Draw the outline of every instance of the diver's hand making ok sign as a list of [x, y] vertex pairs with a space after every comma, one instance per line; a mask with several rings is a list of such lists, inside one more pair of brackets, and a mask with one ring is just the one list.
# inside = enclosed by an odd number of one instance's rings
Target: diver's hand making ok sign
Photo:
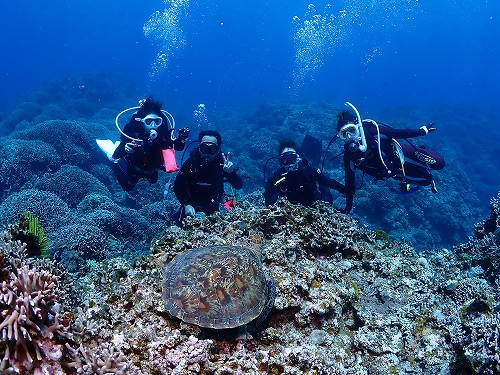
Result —
[[224, 164], [223, 165], [223, 171], [229, 174], [233, 172], [234, 170], [234, 165], [232, 161], [230, 161], [230, 152], [228, 152], [226, 156], [226, 154], [222, 154]]

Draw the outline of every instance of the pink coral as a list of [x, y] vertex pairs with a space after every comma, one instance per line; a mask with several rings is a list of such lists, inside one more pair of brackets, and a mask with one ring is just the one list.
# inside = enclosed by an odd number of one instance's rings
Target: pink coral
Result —
[[74, 358], [74, 362], [68, 363], [66, 365], [67, 367], [76, 369], [77, 374], [93, 375], [112, 374], [121, 375], [130, 374], [128, 375], [138, 374], [135, 369], [131, 369], [131, 367], [121, 351], [117, 350], [113, 344], [101, 343], [100, 346], [92, 348], [81, 345], [77, 350], [72, 349], [69, 345], [66, 345], [66, 349], [71, 353]]
[[0, 366], [0, 370], [4, 370], [10, 365], [18, 371], [29, 370], [39, 366], [41, 360], [54, 361], [59, 359], [60, 347], [52, 340], [55, 334], [64, 337], [70, 337], [66, 327], [59, 323], [59, 315], [51, 310], [58, 299], [55, 289], [57, 281], [57, 277], [46, 271], [39, 271], [30, 269], [25, 265], [10, 273], [8, 281], [3, 281], [0, 285], [0, 316], [2, 320], [0, 324], [0, 337], [4, 345], [4, 356]]
[[191, 369], [205, 367], [209, 361], [209, 352], [213, 344], [213, 340], [200, 340], [191, 335], [185, 342], [179, 342], [180, 337], [177, 332], [173, 335], [168, 337], [166, 341], [152, 342], [150, 352], [154, 353], [152, 360], [155, 365], [160, 368], [166, 368], [174, 374], [182, 373]]

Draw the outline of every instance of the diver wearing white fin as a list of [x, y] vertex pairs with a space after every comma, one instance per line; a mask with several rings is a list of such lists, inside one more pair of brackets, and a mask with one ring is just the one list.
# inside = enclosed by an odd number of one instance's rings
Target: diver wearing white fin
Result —
[[[355, 180], [355, 169], [359, 169], [365, 173], [379, 180], [385, 180], [392, 178], [400, 182], [400, 192], [406, 193], [414, 191], [410, 185], [425, 186], [431, 186], [432, 192], [437, 192], [434, 180], [430, 170], [439, 170], [445, 167], [445, 159], [434, 151], [419, 147], [415, 147], [407, 138], [423, 136], [436, 130], [434, 123], [423, 126], [418, 129], [396, 129], [369, 119], [362, 120], [356, 108], [350, 102], [345, 104], [353, 109], [356, 115], [346, 110], [338, 114], [337, 128], [338, 132], [337, 137], [344, 141], [344, 160], [346, 199], [346, 205], [342, 212], [348, 214], [352, 208], [354, 194], [356, 189]], [[406, 139], [408, 144], [401, 145], [396, 139]]]
[[[175, 123], [171, 114], [161, 109], [162, 104], [149, 97], [140, 101], [140, 106], [129, 108], [119, 113], [116, 118], [116, 125], [121, 134], [120, 141], [116, 146], [112, 141], [104, 140], [97, 141], [98, 145], [107, 154], [109, 159], [114, 162], [113, 169], [119, 183], [125, 191], [132, 191], [140, 178], [145, 178], [152, 184], [158, 181], [158, 170], [162, 169], [167, 172], [178, 171], [175, 158], [175, 150], [182, 151], [189, 134], [189, 128], [180, 129], [177, 138], [174, 137]], [[130, 120], [122, 130], [119, 125], [119, 117], [128, 111], [134, 111]], [[109, 156], [111, 147], [115, 147], [113, 153]]]

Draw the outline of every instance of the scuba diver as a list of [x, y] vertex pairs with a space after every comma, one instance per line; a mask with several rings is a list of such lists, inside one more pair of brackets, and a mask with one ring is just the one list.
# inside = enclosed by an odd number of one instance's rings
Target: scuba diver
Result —
[[309, 206], [314, 202], [318, 200], [323, 200], [332, 204], [333, 198], [329, 189], [331, 188], [336, 190], [343, 194], [345, 191], [345, 186], [333, 179], [326, 177], [319, 169], [315, 169], [307, 159], [300, 156], [297, 151], [299, 149], [293, 140], [281, 140], [278, 149], [280, 167], [266, 183], [264, 195], [266, 205], [271, 205], [275, 203], [279, 197], [285, 196], [292, 204], [301, 204], [305, 206]]
[[[116, 125], [121, 134], [120, 142], [109, 159], [115, 161], [113, 168], [118, 181], [125, 191], [133, 190], [140, 178], [146, 178], [152, 185], [158, 181], [158, 170], [161, 169], [167, 172], [172, 172], [177, 170], [174, 150], [182, 151], [189, 135], [189, 128], [180, 129], [177, 138], [174, 137], [174, 119], [169, 113], [161, 109], [162, 104], [149, 97], [140, 101], [140, 106], [127, 109], [121, 112], [116, 119]], [[118, 120], [121, 115], [129, 110], [136, 110], [122, 131], [118, 124]]]
[[189, 158], [184, 162], [174, 182], [173, 186], [174, 192], [181, 205], [180, 210], [173, 215], [174, 220], [180, 224], [185, 216], [209, 215], [219, 210], [219, 206], [224, 195], [224, 182], [229, 182], [234, 189], [241, 189], [243, 185], [243, 181], [237, 173], [233, 163], [230, 159], [230, 153], [226, 155], [222, 153], [221, 148], [222, 139], [220, 133], [212, 130], [201, 131], [198, 138], [199, 145], [191, 151]]
[[[346, 205], [342, 212], [348, 214], [352, 209], [354, 193], [356, 189], [355, 182], [355, 168], [359, 169], [365, 173], [379, 180], [386, 180], [391, 177], [399, 182], [399, 191], [403, 193], [411, 193], [423, 186], [431, 186], [432, 193], [437, 193], [436, 185], [430, 170], [439, 170], [445, 167], [445, 159], [435, 152], [422, 146], [418, 147], [414, 146], [407, 138], [423, 136], [436, 130], [434, 123], [422, 126], [418, 129], [394, 129], [384, 124], [379, 125], [376, 121], [368, 119], [362, 120], [356, 108], [350, 102], [345, 103], [352, 108], [356, 115], [346, 110], [337, 115], [337, 137], [344, 141], [344, 162], [346, 197]], [[402, 145], [396, 139], [404, 139], [409, 143]], [[413, 189], [410, 185], [417, 185]]]

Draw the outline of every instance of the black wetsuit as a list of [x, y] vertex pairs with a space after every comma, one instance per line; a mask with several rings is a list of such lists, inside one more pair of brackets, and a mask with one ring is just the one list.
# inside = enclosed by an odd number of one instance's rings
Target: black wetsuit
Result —
[[325, 199], [323, 192], [329, 194], [329, 189], [321, 189], [324, 187], [335, 189], [341, 193], [345, 193], [345, 188], [342, 184], [335, 180], [327, 177], [320, 171], [312, 167], [306, 159], [300, 159], [297, 170], [293, 171], [287, 171], [284, 167], [280, 167], [266, 183], [264, 195], [266, 205], [273, 205], [279, 198], [283, 196], [287, 197], [288, 201], [294, 204], [301, 204], [305, 206], [310, 206], [313, 202], [321, 199], [329, 201], [331, 203], [330, 199]]
[[174, 182], [174, 193], [182, 206], [191, 205], [197, 212], [201, 211], [207, 215], [209, 215], [219, 210], [219, 206], [224, 194], [224, 182], [229, 182], [234, 189], [241, 189], [243, 185], [242, 179], [235, 171], [228, 173], [223, 170], [224, 161], [221, 152], [212, 160], [203, 159], [200, 154], [197, 147], [191, 152], [190, 156], [183, 164]]
[[438, 170], [444, 168], [445, 162], [443, 158], [434, 151], [419, 147], [415, 147], [409, 144], [400, 144], [404, 157], [404, 174], [400, 158], [393, 143], [393, 139], [404, 139], [427, 135], [424, 129], [397, 129], [379, 125], [380, 139], [380, 149], [384, 163], [382, 161], [379, 153], [377, 128], [371, 121], [362, 121], [367, 144], [367, 149], [364, 153], [359, 150], [350, 151], [348, 142], [344, 146], [344, 161], [346, 196], [346, 206], [344, 212], [348, 214], [351, 210], [355, 191], [355, 168], [359, 169], [365, 173], [378, 179], [392, 178], [411, 184], [426, 186], [432, 183], [433, 179], [430, 169]]
[[135, 151], [129, 154], [125, 151], [125, 144], [134, 142], [122, 134], [120, 140], [121, 142], [115, 150], [113, 154], [113, 158], [119, 161], [113, 164], [113, 168], [118, 181], [125, 191], [132, 191], [140, 178], [146, 178], [151, 183], [156, 183], [158, 179], [158, 169], [164, 169], [164, 162], [162, 150], [174, 148], [179, 151], [184, 150], [185, 140], [178, 138], [172, 141], [173, 129], [168, 129], [166, 118], [163, 118], [163, 123], [157, 130], [158, 135], [155, 139], [149, 140], [149, 134], [146, 133], [141, 122], [133, 119], [124, 127], [123, 132], [132, 138], [144, 140], [137, 143]]

